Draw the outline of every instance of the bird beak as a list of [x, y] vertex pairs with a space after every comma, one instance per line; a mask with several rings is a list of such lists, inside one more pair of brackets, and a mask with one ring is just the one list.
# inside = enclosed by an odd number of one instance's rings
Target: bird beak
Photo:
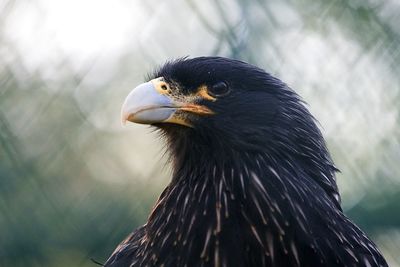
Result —
[[143, 124], [170, 123], [180, 124], [185, 126], [192, 127], [192, 126], [185, 116], [184, 112], [189, 112], [201, 115], [213, 114], [213, 112], [204, 106], [195, 104], [196, 97], [189, 97], [191, 101], [185, 101], [185, 97], [181, 96], [179, 97], [179, 101], [173, 99], [170, 87], [161, 77], [142, 84], [133, 89], [126, 98], [122, 106], [121, 115], [122, 123], [126, 125], [126, 121]]

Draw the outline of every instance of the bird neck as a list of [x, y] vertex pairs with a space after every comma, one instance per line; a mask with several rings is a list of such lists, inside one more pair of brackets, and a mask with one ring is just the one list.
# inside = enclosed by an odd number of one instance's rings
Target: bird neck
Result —
[[[239, 153], [223, 158], [203, 158], [207, 163], [199, 161], [197, 156], [195, 162], [188, 158], [185, 166], [175, 171], [173, 180], [160, 196], [149, 218], [147, 225], [147, 238], [149, 246], [155, 246], [160, 258], [164, 247], [175, 247], [177, 254], [195, 258], [201, 257], [206, 260], [214, 260], [233, 259], [226, 253], [234, 251], [239, 254], [249, 250], [259, 251], [265, 248], [265, 234], [279, 233], [276, 242], [281, 242], [285, 250], [285, 235], [292, 218], [291, 211], [300, 203], [304, 203], [307, 194], [323, 190], [319, 188], [311, 188], [302, 177], [301, 170], [288, 161], [281, 159], [279, 165], [275, 164], [276, 160], [265, 154]], [[304, 183], [303, 192], [299, 192], [295, 187], [296, 183]], [[301, 227], [305, 228], [306, 218], [297, 218], [296, 221], [300, 222]], [[269, 232], [264, 229], [269, 229], [274, 232]], [[230, 248], [225, 250], [221, 248]]]

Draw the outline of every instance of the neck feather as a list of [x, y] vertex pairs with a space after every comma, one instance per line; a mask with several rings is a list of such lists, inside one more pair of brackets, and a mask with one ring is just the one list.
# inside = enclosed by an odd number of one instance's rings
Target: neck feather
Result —
[[[181, 262], [190, 262], [190, 256], [194, 259], [201, 257], [206, 262], [214, 261], [215, 266], [224, 263], [228, 266], [241, 266], [240, 261], [250, 260], [252, 253], [259, 254], [267, 248], [270, 257], [277, 253], [284, 253], [291, 249], [291, 243], [295, 240], [286, 240], [287, 231], [294, 231], [290, 227], [294, 222], [301, 231], [308, 231], [306, 227], [307, 223], [306, 216], [301, 207], [308, 203], [308, 196], [319, 192], [323, 195], [323, 189], [314, 183], [310, 182], [308, 175], [294, 162], [289, 159], [277, 159], [265, 153], [239, 153], [231, 151], [229, 156], [217, 158], [210, 155], [201, 159], [187, 155], [181, 165], [176, 165], [174, 176], [170, 184], [161, 195], [148, 220], [146, 237], [149, 241], [143, 249], [151, 249], [157, 252], [156, 258], [158, 263], [177, 265]], [[163, 253], [164, 248], [174, 247], [176, 255], [186, 255], [188, 259], [174, 258]], [[268, 254], [262, 257], [255, 257], [255, 264], [262, 265]], [[280, 251], [275, 251], [273, 242], [280, 247]], [[237, 251], [237, 255], [227, 255], [233, 251]], [[242, 255], [247, 250], [253, 252]], [[291, 253], [296, 256], [296, 250]]]

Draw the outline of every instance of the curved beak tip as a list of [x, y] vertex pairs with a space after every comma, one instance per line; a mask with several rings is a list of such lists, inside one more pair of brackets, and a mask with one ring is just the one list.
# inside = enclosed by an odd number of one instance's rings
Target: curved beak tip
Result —
[[125, 127], [127, 124], [127, 122], [136, 122], [136, 120], [134, 114], [126, 112], [122, 112], [121, 117], [121, 125]]
[[128, 113], [124, 111], [124, 107], [123, 105], [121, 112], [121, 116], [120, 114], [121, 118], [121, 124], [122, 126], [126, 126], [127, 121], [129, 116], [129, 114], [126, 114]]
[[126, 125], [126, 121], [123, 117], [121, 120], [121, 126], [125, 127]]

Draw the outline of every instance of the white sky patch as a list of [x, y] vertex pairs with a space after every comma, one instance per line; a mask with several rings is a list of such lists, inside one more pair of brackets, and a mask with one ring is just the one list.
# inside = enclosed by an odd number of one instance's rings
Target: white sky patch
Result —
[[137, 26], [135, 22], [140, 16], [140, 6], [119, 1], [91, 0], [80, 1], [76, 0], [64, 1], [42, 0], [38, 3], [26, 2], [18, 2], [6, 19], [5, 30], [5, 35], [17, 48], [26, 66], [30, 69], [35, 69], [44, 64], [61, 62], [63, 55], [77, 65], [82, 64], [89, 60], [92, 60], [101, 54], [116, 53], [125, 45], [132, 36], [133, 29]]

